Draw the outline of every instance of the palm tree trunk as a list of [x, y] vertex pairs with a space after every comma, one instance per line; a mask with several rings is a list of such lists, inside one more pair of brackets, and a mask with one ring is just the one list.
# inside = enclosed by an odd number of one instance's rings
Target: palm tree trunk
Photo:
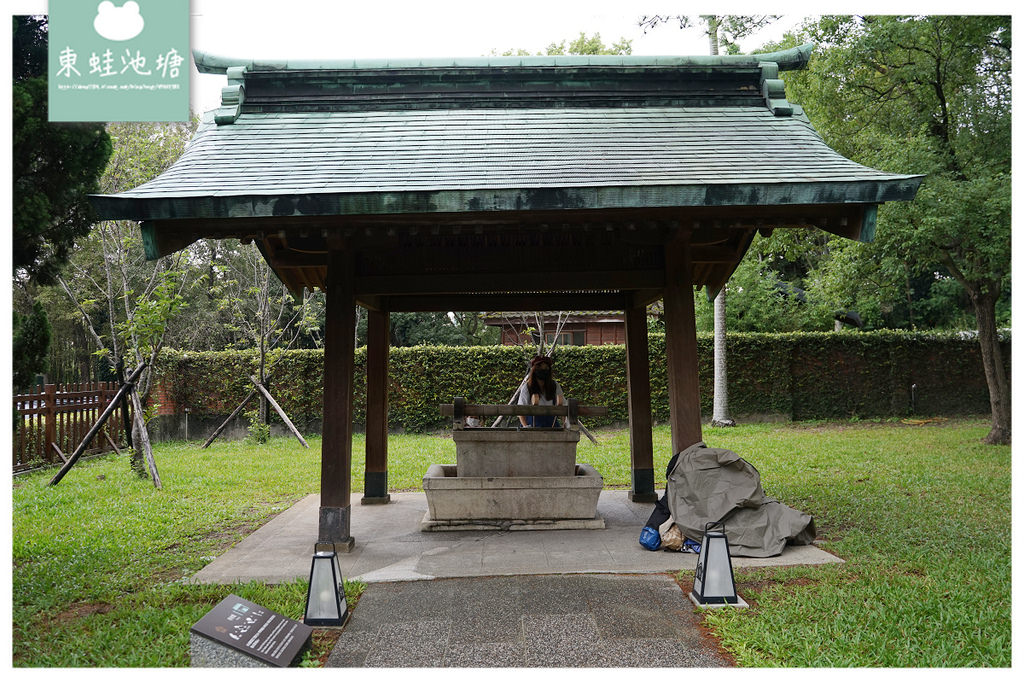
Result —
[[735, 422], [729, 414], [728, 399], [726, 345], [726, 287], [723, 287], [714, 300], [714, 378], [712, 426], [735, 426]]

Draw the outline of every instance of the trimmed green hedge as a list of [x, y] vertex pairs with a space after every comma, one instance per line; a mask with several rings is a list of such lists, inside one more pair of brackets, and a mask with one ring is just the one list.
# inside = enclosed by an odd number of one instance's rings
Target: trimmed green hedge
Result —
[[[763, 416], [796, 420], [865, 417], [983, 414], [990, 410], [977, 341], [952, 334], [881, 331], [869, 332], [758, 334], [728, 334], [730, 409], [735, 416]], [[529, 354], [518, 347], [444, 347], [424, 346], [390, 349], [389, 421], [392, 428], [419, 431], [445, 427], [437, 407], [459, 394], [476, 403], [505, 403], [522, 377]], [[167, 351], [159, 362], [158, 375], [176, 414], [189, 407], [194, 416], [226, 415], [250, 390], [248, 375], [255, 372], [256, 358], [254, 351], [192, 352]], [[627, 422], [625, 348], [620, 345], [559, 348], [554, 371], [566, 394], [587, 405], [609, 406], [608, 418], [590, 421], [595, 425]], [[286, 352], [268, 381], [274, 396], [301, 429], [320, 431], [323, 351], [299, 350]], [[668, 402], [664, 335], [650, 334], [652, 409], [655, 421], [668, 420]], [[711, 335], [698, 336], [698, 357], [703, 413], [711, 415], [713, 356]], [[355, 423], [362, 424], [365, 418], [365, 347], [355, 350]], [[1009, 371], [1010, 341], [1003, 341], [1005, 362]]]

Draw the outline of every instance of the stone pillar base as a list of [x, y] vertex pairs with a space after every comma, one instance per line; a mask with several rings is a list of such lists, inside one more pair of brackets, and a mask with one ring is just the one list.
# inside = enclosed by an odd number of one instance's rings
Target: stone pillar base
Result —
[[658, 497], [654, 489], [654, 473], [653, 468], [633, 468], [632, 473], [631, 490], [629, 494], [629, 498], [632, 502], [643, 503], [653, 503], [657, 501]]
[[319, 511], [319, 526], [318, 539], [316, 545], [318, 550], [325, 550], [332, 549], [338, 552], [349, 553], [354, 546], [354, 540], [350, 534], [350, 506], [338, 507], [320, 506]]

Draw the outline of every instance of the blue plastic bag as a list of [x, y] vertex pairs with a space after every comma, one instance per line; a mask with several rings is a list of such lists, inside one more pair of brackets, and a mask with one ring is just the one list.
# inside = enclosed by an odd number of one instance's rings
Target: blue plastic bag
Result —
[[639, 543], [645, 548], [652, 551], [655, 551], [659, 549], [661, 545], [661, 539], [659, 531], [654, 528], [645, 526], [642, 530], [639, 539]]

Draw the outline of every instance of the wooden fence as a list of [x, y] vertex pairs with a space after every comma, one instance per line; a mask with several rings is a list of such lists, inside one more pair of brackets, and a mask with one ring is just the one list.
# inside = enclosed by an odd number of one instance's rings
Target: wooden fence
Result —
[[[117, 392], [118, 385], [113, 382], [82, 383], [38, 385], [33, 393], [14, 395], [14, 408], [17, 415], [13, 438], [13, 471], [17, 472], [45, 465], [64, 465], [64, 459], [75, 449]], [[119, 406], [91, 442], [86, 454], [95, 454], [113, 450], [113, 444], [120, 448], [125, 442], [123, 424], [123, 408]]]

